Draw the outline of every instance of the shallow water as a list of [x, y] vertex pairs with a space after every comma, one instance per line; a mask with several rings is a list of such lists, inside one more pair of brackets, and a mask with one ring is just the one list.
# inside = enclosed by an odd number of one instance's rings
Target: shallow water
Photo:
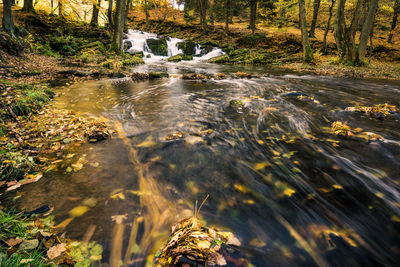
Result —
[[[47, 174], [37, 183], [24, 186], [17, 200], [18, 207], [29, 210], [45, 204], [53, 206], [57, 223], [69, 217], [68, 211], [90, 199], [95, 199], [95, 205], [86, 213], [74, 219], [66, 228], [67, 234], [74, 238], [82, 238], [90, 224], [97, 226], [93, 239], [104, 245], [103, 266], [109, 262], [112, 241], [113, 215], [126, 215], [123, 245], [123, 254], [128, 245], [131, 223], [140, 216], [138, 235], [135, 241], [140, 247], [132, 257], [131, 266], [144, 266], [148, 255], [154, 253], [168, 236], [170, 226], [192, 210], [196, 200], [201, 202], [209, 193], [209, 197], [201, 212], [201, 216], [208, 224], [232, 231], [242, 242], [237, 258], [243, 257], [256, 266], [303, 266], [324, 265], [339, 266], [358, 265], [362, 266], [393, 265], [400, 261], [400, 196], [399, 192], [400, 172], [400, 131], [398, 118], [378, 120], [363, 114], [343, 111], [346, 107], [358, 104], [369, 105], [385, 103], [400, 106], [400, 83], [391, 82], [355, 80], [308, 76], [285, 75], [268, 69], [213, 65], [197, 62], [148, 64], [137, 67], [134, 71], [162, 70], [174, 74], [193, 72], [211, 73], [245, 71], [268, 74], [264, 78], [190, 81], [173, 78], [114, 86], [108, 79], [60, 88], [55, 104], [60, 107], [95, 116], [104, 116], [117, 126], [121, 123], [123, 130], [111, 140], [74, 148], [75, 160], [84, 155], [87, 161], [82, 171], [67, 173], [63, 170]], [[368, 141], [359, 139], [338, 137], [325, 130], [334, 121], [347, 122], [350, 126], [383, 135], [384, 141]], [[245, 102], [245, 108], [239, 111], [229, 105], [231, 99]], [[166, 141], [167, 136], [181, 131], [185, 136], [183, 140]], [[284, 96], [290, 92], [300, 92], [308, 97]], [[229, 266], [241, 266], [236, 264], [231, 261]]]

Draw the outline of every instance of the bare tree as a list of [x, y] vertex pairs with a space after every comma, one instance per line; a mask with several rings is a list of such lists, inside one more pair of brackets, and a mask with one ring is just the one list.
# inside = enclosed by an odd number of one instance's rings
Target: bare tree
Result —
[[14, 26], [12, 12], [12, 0], [3, 0], [3, 12], [2, 25], [5, 31], [12, 35], [14, 35]]
[[114, 19], [114, 28], [112, 44], [112, 49], [118, 54], [122, 53], [122, 43], [123, 33], [125, 12], [126, 2], [125, 0], [116, 0], [116, 7]]
[[305, 62], [310, 63], [313, 61], [313, 53], [311, 47], [309, 43], [306, 18], [306, 13], [305, 4], [304, 0], [300, 0], [298, 1], [299, 7], [299, 19], [301, 31], [303, 48], [304, 60]]
[[254, 34], [256, 27], [257, 9], [258, 0], [250, 0], [250, 18], [249, 29], [251, 29], [252, 33], [253, 34]]
[[331, 25], [331, 21], [333, 13], [333, 8], [335, 4], [336, 0], [331, 0], [331, 5], [329, 7], [329, 15], [326, 28], [324, 33], [323, 42], [323, 51], [326, 51], [327, 41], [327, 36]]
[[393, 34], [396, 27], [397, 23], [398, 14], [400, 13], [400, 0], [395, 0], [393, 17], [392, 19], [391, 30], [388, 37], [388, 42], [391, 43], [392, 43]]
[[315, 32], [316, 24], [318, 16], [318, 13], [320, 5], [321, 0], [314, 0], [313, 7], [313, 16], [309, 33], [310, 38], [311, 37], [315, 37]]
[[26, 12], [32, 13], [36, 13], [35, 12], [33, 5], [33, 0], [24, 0], [24, 2], [22, 10]]
[[98, 0], [98, 3], [94, 4], [93, 5], [92, 16], [91, 20], [90, 25], [94, 26], [98, 26], [98, 24], [99, 11], [101, 4], [101, 0]]

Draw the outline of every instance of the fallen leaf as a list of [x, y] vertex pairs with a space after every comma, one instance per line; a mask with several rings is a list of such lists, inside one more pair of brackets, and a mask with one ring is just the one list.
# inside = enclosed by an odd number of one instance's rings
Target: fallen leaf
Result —
[[81, 216], [86, 213], [89, 209], [89, 207], [85, 206], [78, 206], [69, 211], [69, 215], [72, 217], [77, 217]]
[[19, 249], [20, 250], [29, 250], [34, 249], [39, 245], [39, 241], [40, 240], [36, 239], [27, 240], [26, 239], [20, 244]]
[[47, 255], [49, 259], [53, 259], [61, 255], [62, 252], [66, 251], [66, 243], [62, 243], [57, 245], [56, 245], [52, 247], [47, 251]]
[[15, 246], [23, 242], [23, 239], [19, 238], [14, 238], [16, 239], [10, 239], [4, 242], [7, 244], [7, 245], [11, 247], [11, 246]]

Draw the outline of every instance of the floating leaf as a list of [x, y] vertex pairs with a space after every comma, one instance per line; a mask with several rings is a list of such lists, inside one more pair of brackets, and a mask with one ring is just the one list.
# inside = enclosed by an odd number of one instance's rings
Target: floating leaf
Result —
[[85, 206], [78, 206], [69, 211], [69, 215], [72, 217], [77, 217], [81, 216], [86, 213], [89, 209], [89, 207]]
[[155, 146], [156, 144], [156, 143], [150, 140], [146, 141], [145, 141], [137, 145], [136, 147], [142, 148], [146, 148]]
[[257, 170], [261, 170], [265, 168], [266, 167], [272, 166], [271, 165], [271, 164], [267, 162], [258, 162], [260, 163], [256, 163], [254, 166], [254, 169]]

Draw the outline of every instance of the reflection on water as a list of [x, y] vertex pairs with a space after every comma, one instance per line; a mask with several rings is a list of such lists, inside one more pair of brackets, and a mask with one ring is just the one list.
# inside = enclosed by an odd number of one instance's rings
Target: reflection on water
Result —
[[[90, 82], [60, 89], [61, 96], [57, 100], [58, 106], [96, 116], [103, 115], [115, 124], [121, 137], [96, 144], [76, 148], [77, 159], [84, 154], [87, 162], [81, 171], [50, 173], [38, 182], [24, 187], [18, 200], [21, 207], [28, 209], [45, 204], [54, 205], [57, 222], [68, 218], [68, 211], [90, 198], [96, 199], [95, 206], [69, 224], [66, 229], [70, 237], [81, 238], [90, 224], [97, 225], [95, 236], [105, 247], [104, 263], [108, 264], [110, 255], [120, 255], [136, 266], [144, 265], [149, 254], [154, 253], [168, 236], [170, 225], [194, 206], [195, 202], [210, 194], [201, 216], [210, 224], [231, 230], [242, 241], [241, 254], [256, 266], [329, 265], [336, 266], [361, 265], [365, 266], [393, 265], [400, 260], [399, 230], [400, 212], [400, 136], [398, 116], [383, 120], [374, 119], [364, 114], [345, 112], [345, 108], [359, 103], [365, 105], [387, 103], [400, 106], [400, 86], [395, 84], [305, 76], [277, 75], [247, 80], [187, 81], [175, 78], [124, 85], [116, 85], [109, 81]], [[369, 141], [338, 137], [326, 131], [333, 121], [340, 121], [383, 136], [385, 141]], [[199, 63], [138, 66], [138, 72], [149, 68], [177, 73], [192, 71], [203, 72], [237, 72], [239, 67], [223, 67]], [[117, 230], [123, 241], [118, 251], [112, 248], [113, 215], [123, 215], [123, 230]], [[178, 132], [183, 133], [184, 139], [166, 142], [166, 137]], [[239, 110], [229, 104], [233, 100], [240, 100], [245, 106]], [[266, 71], [253, 68], [253, 73]], [[124, 254], [128, 247], [132, 254]]]

